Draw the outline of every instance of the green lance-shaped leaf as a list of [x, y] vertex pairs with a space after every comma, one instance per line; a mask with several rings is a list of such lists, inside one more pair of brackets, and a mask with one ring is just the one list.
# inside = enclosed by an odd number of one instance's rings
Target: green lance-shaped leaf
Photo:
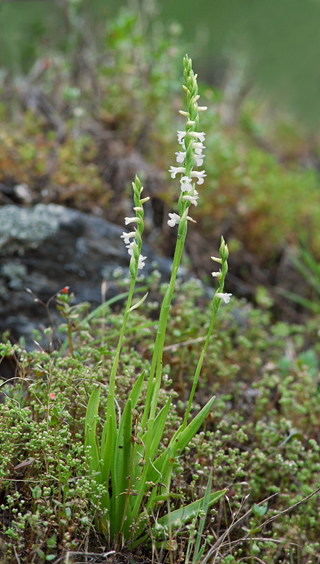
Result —
[[[171, 525], [172, 529], [179, 529], [195, 517], [203, 507], [204, 501], [204, 497], [190, 504], [173, 511], [169, 515], [167, 514], [157, 520], [157, 523], [152, 527], [160, 526], [167, 528]], [[224, 489], [216, 492], [212, 493], [206, 503], [207, 507], [209, 508], [217, 502], [220, 498], [224, 496], [228, 489]], [[131, 544], [130, 548], [133, 549], [143, 542], [150, 540], [150, 532], [137, 539]]]
[[[198, 529], [196, 542], [194, 550], [193, 560], [193, 564], [197, 564], [202, 556], [205, 549], [206, 543], [202, 541], [202, 535], [207, 515], [210, 505], [212, 481], [212, 469], [211, 469], [204, 497], [203, 498], [203, 502], [201, 506], [202, 515], [200, 519]], [[200, 549], [200, 543], [203, 544]]]
[[[89, 459], [90, 469], [91, 473], [96, 473], [99, 471], [100, 457], [100, 453], [96, 433], [96, 429], [100, 397], [100, 387], [95, 389], [94, 389], [89, 400], [85, 420], [85, 447], [90, 449], [89, 455]], [[99, 477], [98, 482], [101, 483], [101, 477]]]
[[[160, 411], [151, 427], [141, 438], [141, 443], [135, 444], [134, 464], [135, 470], [140, 469], [141, 467], [138, 462], [142, 457], [142, 448], [143, 448], [150, 443], [149, 460], [145, 462], [144, 470], [139, 473], [135, 472], [135, 478], [133, 482], [133, 488], [139, 492], [138, 497], [135, 501], [133, 511], [133, 515], [136, 516], [140, 510], [140, 505], [143, 497], [149, 488], [150, 487], [146, 487], [147, 474], [148, 476], [147, 470], [150, 465], [152, 468], [152, 462], [159, 446], [163, 433], [171, 403], [171, 397], [169, 397], [166, 404]], [[159, 472], [157, 482], [162, 478]], [[149, 498], [149, 502], [152, 497], [152, 493]]]
[[135, 408], [138, 401], [139, 400], [142, 387], [145, 375], [145, 371], [143, 371], [139, 377], [137, 379], [131, 391], [128, 399], [130, 399], [132, 408], [133, 409]]
[[110, 511], [109, 480], [112, 461], [114, 457], [114, 452], [117, 434], [115, 417], [112, 414], [108, 416], [104, 426], [103, 431], [101, 443], [101, 473], [102, 483], [104, 483], [106, 488], [106, 492], [101, 501], [101, 506], [103, 510], [107, 509], [109, 513]]
[[156, 481], [158, 473], [162, 474], [162, 480], [165, 485], [166, 481], [164, 476], [168, 467], [168, 459], [171, 456], [176, 456], [182, 453], [185, 448], [195, 435], [209, 413], [215, 399], [213, 396], [189, 424], [185, 429], [183, 425], [176, 431], [167, 448], [154, 463], [154, 469], [152, 466], [149, 468], [148, 481]]
[[123, 520], [126, 503], [130, 481], [132, 446], [132, 401], [128, 398], [120, 423], [114, 455], [114, 461], [112, 475], [112, 495], [115, 501], [115, 514], [113, 517], [113, 523], [110, 523], [113, 529], [112, 537], [119, 533]]
[[[162, 438], [168, 414], [170, 409], [171, 401], [171, 395], [167, 401], [163, 408], [161, 409], [156, 418], [153, 425], [151, 443], [150, 456], [151, 460], [153, 460]], [[142, 443], [145, 444], [147, 435], [149, 431], [147, 431], [142, 438]]]
[[[168, 513], [156, 521], [163, 526], [169, 526], [169, 520], [171, 521], [171, 525], [174, 529], [180, 527], [185, 524], [197, 515], [198, 512], [203, 508], [204, 498], [202, 498], [190, 504], [178, 509], [171, 512], [169, 517]], [[221, 498], [226, 493], [227, 489], [224, 489], [217, 492], [210, 494], [210, 498], [207, 502], [207, 507], [209, 508]]]

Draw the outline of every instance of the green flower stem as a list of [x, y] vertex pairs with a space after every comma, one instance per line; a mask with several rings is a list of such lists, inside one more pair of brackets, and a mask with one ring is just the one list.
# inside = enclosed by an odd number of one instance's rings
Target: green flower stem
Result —
[[[149, 417], [149, 410], [151, 405], [150, 419], [154, 419], [157, 403], [158, 395], [161, 383], [162, 371], [162, 359], [168, 316], [175, 287], [175, 283], [179, 266], [181, 261], [182, 254], [187, 233], [187, 209], [179, 222], [178, 234], [173, 263], [172, 271], [169, 284], [166, 291], [162, 305], [160, 315], [157, 334], [153, 354], [148, 384], [146, 402], [145, 408], [141, 422], [142, 431], [144, 431]], [[154, 378], [155, 372], [157, 377]]]
[[186, 412], [184, 418], [183, 425], [183, 429], [187, 427], [187, 422], [192, 406], [194, 396], [197, 385], [202, 367], [203, 362], [212, 333], [215, 323], [216, 318], [220, 304], [221, 298], [217, 297], [216, 294], [222, 294], [223, 292], [225, 279], [228, 269], [228, 265], [227, 260], [228, 252], [227, 247], [224, 242], [223, 237], [222, 240], [220, 250], [220, 254], [222, 262], [222, 269], [219, 287], [215, 293], [213, 300], [213, 312], [211, 321], [204, 346], [199, 359], [196, 370]]
[[134, 193], [134, 199], [136, 214], [136, 218], [137, 228], [135, 232], [136, 242], [133, 249], [133, 253], [131, 257], [130, 264], [131, 282], [124, 316], [122, 326], [119, 337], [116, 353], [112, 367], [110, 376], [107, 403], [107, 418], [111, 413], [114, 420], [116, 416], [115, 411], [115, 404], [114, 400], [116, 375], [121, 351], [127, 323], [128, 317], [129, 315], [137, 277], [139, 265], [139, 260], [142, 244], [142, 240], [141, 236], [143, 231], [144, 225], [143, 220], [144, 216], [143, 205], [149, 198], [140, 199], [143, 188], [138, 177], [136, 177], [135, 181], [132, 185]]
[[136, 273], [135, 277], [132, 277], [131, 282], [126, 308], [120, 333], [117, 348], [116, 353], [112, 367], [110, 376], [107, 403], [107, 413], [110, 414], [111, 412], [115, 414], [115, 405], [114, 401], [116, 376], [120, 355], [121, 350], [126, 328], [128, 318], [135, 287], [136, 280], [137, 274], [137, 263], [136, 266]]
[[[153, 431], [154, 419], [158, 401], [158, 398], [162, 375], [162, 360], [167, 321], [171, 302], [174, 291], [176, 278], [181, 259], [182, 254], [187, 233], [187, 209], [179, 224], [177, 241], [176, 245], [171, 276], [162, 305], [160, 315], [158, 328], [148, 383], [147, 393], [145, 407], [142, 419], [140, 425], [141, 429], [140, 433], [143, 434], [147, 423], [148, 427], [147, 440], [145, 444], [145, 453], [144, 457], [146, 462], [139, 484], [139, 492], [132, 512], [134, 517], [137, 515], [140, 508], [145, 489], [145, 484], [149, 468], [150, 460], [151, 440]], [[156, 371], [156, 377], [154, 377]]]

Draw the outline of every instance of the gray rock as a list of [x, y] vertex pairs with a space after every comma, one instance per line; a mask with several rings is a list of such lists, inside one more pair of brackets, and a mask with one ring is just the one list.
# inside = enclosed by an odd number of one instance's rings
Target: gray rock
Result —
[[[0, 331], [10, 330], [13, 339], [23, 336], [28, 347], [33, 346], [32, 329], [50, 325], [45, 305], [53, 295], [60, 291], [64, 286], [69, 286], [71, 291], [75, 293], [75, 303], [88, 301], [93, 308], [101, 304], [101, 285], [104, 278], [108, 283], [107, 299], [114, 296], [118, 291], [114, 282], [113, 271], [119, 267], [123, 267], [125, 275], [129, 272], [129, 256], [122, 239], [119, 238], [124, 229], [100, 218], [54, 204], [45, 205], [39, 204], [31, 208], [26, 208], [10, 205], [0, 207], [0, 300], [2, 315], [0, 321]], [[150, 247], [143, 245], [143, 252], [148, 258], [143, 274], [148, 276], [155, 261], [164, 281], [170, 276], [172, 262], [166, 258], [157, 257]], [[59, 323], [60, 317], [52, 306], [51, 310], [55, 322]], [[28, 287], [33, 294], [25, 292]]]

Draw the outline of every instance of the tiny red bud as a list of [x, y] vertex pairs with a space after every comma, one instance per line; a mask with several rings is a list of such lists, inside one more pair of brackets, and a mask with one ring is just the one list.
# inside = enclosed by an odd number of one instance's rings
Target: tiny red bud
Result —
[[62, 292], [60, 293], [64, 294], [68, 294], [69, 290], [69, 288], [70, 287], [66, 286], [62, 289]]

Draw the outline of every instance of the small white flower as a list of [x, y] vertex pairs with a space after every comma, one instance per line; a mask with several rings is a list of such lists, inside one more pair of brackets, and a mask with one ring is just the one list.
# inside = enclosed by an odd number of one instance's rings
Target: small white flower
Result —
[[138, 270], [141, 269], [143, 269], [145, 265], [145, 262], [144, 261], [148, 258], [145, 256], [140, 255], [139, 257], [138, 266]]
[[85, 112], [84, 108], [78, 106], [74, 108], [73, 113], [75, 117], [80, 118], [84, 116]]
[[176, 174], [180, 173], [184, 174], [185, 172], [185, 168], [183, 167], [175, 167], [171, 166], [169, 170], [170, 175], [171, 173], [171, 178], [175, 178], [176, 176]]
[[184, 139], [186, 135], [186, 131], [178, 131], [180, 130], [177, 131], [178, 143], [182, 145], [184, 143]]
[[130, 239], [135, 237], [136, 235], [136, 233], [134, 232], [127, 233], [123, 232], [123, 234], [119, 237], [122, 238], [123, 238], [126, 245], [130, 244]]
[[221, 270], [217, 272], [212, 272], [212, 276], [214, 277], [221, 278], [222, 274]]
[[186, 153], [185, 151], [183, 152], [179, 151], [181, 152], [177, 152], [175, 153], [176, 155], [176, 161], [179, 163], [183, 163], [186, 157]]
[[135, 217], [129, 218], [130, 217], [125, 217], [125, 225], [127, 225], [131, 223], [137, 222], [138, 223], [140, 221], [139, 218]]
[[191, 126], [195, 125], [195, 121], [193, 121], [189, 119], [188, 119], [186, 124], [187, 126]]
[[204, 158], [204, 156], [203, 155], [195, 154], [194, 155], [194, 159], [196, 163], [196, 166], [202, 166]]
[[[138, 264], [138, 269], [142, 269], [145, 265], [144, 261], [145, 261], [147, 257], [140, 254]], [[136, 243], [135, 241], [134, 241], [127, 245], [127, 247], [129, 256], [133, 257], [133, 248]]]
[[232, 294], [228, 293], [217, 293], [216, 292], [215, 297], [222, 299], [226, 304], [230, 302], [230, 297], [231, 299]]
[[207, 111], [207, 106], [198, 106], [198, 112], [205, 111]]
[[220, 264], [222, 264], [222, 259], [220, 258], [215, 257], [211, 257], [212, 260]]
[[181, 189], [182, 192], [190, 192], [192, 189], [192, 182], [191, 178], [187, 177], [188, 176], [183, 176], [180, 181]]
[[205, 139], [205, 133], [201, 132], [191, 132], [188, 134], [192, 137], [199, 139], [200, 142], [203, 143]]
[[206, 177], [205, 171], [192, 171], [191, 173], [191, 177], [196, 178], [198, 178], [197, 183], [199, 185], [203, 184], [204, 182], [204, 177]]
[[174, 213], [170, 213], [168, 214], [170, 218], [167, 223], [171, 227], [173, 227], [180, 222], [180, 216], [178, 214]]
[[206, 147], [202, 144], [204, 143], [198, 142], [194, 142], [193, 145], [194, 150], [195, 148], [195, 153], [199, 155], [203, 153], [202, 152]]
[[195, 191], [196, 192], [192, 195], [185, 195], [181, 198], [184, 200], [190, 201], [193, 205], [197, 206], [197, 200], [199, 197], [198, 193]]

